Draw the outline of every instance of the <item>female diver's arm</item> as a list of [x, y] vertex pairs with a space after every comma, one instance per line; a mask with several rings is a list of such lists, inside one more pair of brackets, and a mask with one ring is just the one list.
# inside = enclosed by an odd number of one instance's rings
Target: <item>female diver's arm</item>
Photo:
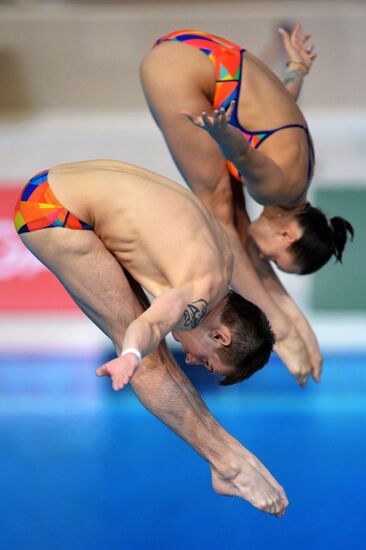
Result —
[[232, 279], [232, 286], [241, 296], [254, 303], [261, 308], [268, 318], [276, 336], [276, 344], [275, 349], [285, 365], [301, 386], [305, 385], [311, 373], [311, 365], [305, 345], [300, 335], [292, 321], [272, 298], [260, 279], [245, 249], [249, 219], [246, 212], [245, 203], [241, 184], [233, 179], [226, 178], [218, 184], [210, 196], [209, 207], [211, 212], [224, 228], [228, 237], [230, 247], [234, 256], [234, 265]]
[[316, 382], [320, 382], [323, 360], [316, 336], [310, 324], [301, 310], [288, 293], [270, 264], [267, 260], [260, 258], [259, 254], [254, 242], [251, 239], [247, 248], [254, 267], [265, 288], [275, 302], [292, 322], [295, 326], [302, 338], [306, 346], [311, 365], [312, 377]]
[[307, 33], [300, 35], [301, 30], [301, 26], [298, 22], [290, 36], [287, 31], [281, 28], [279, 30], [282, 38], [283, 44], [288, 56], [287, 71], [283, 81], [287, 89], [296, 101], [298, 98], [303, 84], [304, 78], [309, 72], [313, 62], [317, 56], [317, 53], [314, 45], [306, 46], [307, 41], [310, 39], [311, 35]]
[[[293, 191], [292, 186], [286, 177], [280, 166], [267, 155], [249, 145], [242, 133], [228, 122], [229, 121], [236, 102], [232, 101], [229, 108], [226, 112], [223, 108], [214, 111], [211, 117], [204, 112], [198, 117], [187, 111], [181, 111], [194, 125], [203, 129], [215, 140], [225, 158], [233, 163], [244, 179], [249, 193], [256, 202], [263, 205], [278, 203], [285, 204], [293, 199]], [[287, 150], [282, 152], [284, 162], [287, 156], [292, 155], [288, 147]]]

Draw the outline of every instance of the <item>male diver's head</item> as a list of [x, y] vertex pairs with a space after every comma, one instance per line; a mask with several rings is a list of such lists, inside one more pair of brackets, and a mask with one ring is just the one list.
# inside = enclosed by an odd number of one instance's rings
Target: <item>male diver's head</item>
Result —
[[250, 377], [267, 363], [273, 348], [275, 339], [269, 323], [265, 315], [257, 306], [232, 291], [214, 308], [209, 312], [205, 320], [193, 331], [174, 333], [175, 338], [182, 343], [183, 349], [186, 354], [186, 363], [193, 364], [202, 364], [212, 373], [225, 376], [220, 385], [230, 385], [241, 381]]
[[278, 268], [288, 273], [307, 274], [313, 273], [323, 266], [335, 255], [336, 262], [342, 262], [342, 255], [349, 235], [353, 240], [354, 232], [352, 225], [346, 220], [340, 217], [334, 217], [330, 219], [319, 209], [314, 207], [307, 203], [293, 208], [270, 207], [264, 210], [260, 217], [251, 224], [249, 231], [257, 246], [261, 256], [276, 263]]

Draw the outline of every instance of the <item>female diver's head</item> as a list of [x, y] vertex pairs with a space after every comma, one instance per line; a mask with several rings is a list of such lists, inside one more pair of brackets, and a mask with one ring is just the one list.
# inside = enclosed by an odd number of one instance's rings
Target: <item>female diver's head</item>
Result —
[[274, 207], [266, 207], [260, 217], [251, 224], [249, 231], [259, 250], [261, 257], [274, 261], [280, 269], [288, 273], [307, 274], [315, 272], [328, 262], [334, 254], [337, 262], [342, 262], [342, 255], [349, 235], [353, 240], [354, 232], [352, 225], [346, 220], [340, 217], [334, 217], [329, 219], [320, 209], [313, 207], [310, 203], [306, 203], [292, 208]]

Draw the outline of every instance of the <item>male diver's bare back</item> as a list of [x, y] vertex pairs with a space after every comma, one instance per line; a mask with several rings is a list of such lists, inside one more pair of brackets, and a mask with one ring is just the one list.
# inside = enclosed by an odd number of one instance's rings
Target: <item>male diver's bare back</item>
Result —
[[198, 282], [202, 279], [211, 279], [213, 296], [217, 286], [229, 284], [231, 274], [231, 254], [224, 231], [193, 194], [167, 178], [127, 163], [107, 160], [96, 160], [59, 165], [49, 171], [50, 186], [61, 203], [75, 215], [93, 227], [96, 234], [124, 267], [150, 292], [155, 296], [170, 288]]

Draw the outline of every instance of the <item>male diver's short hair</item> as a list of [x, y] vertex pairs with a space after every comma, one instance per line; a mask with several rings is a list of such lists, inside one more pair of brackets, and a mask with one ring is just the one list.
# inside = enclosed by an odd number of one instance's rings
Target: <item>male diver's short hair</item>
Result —
[[288, 251], [293, 254], [295, 263], [300, 267], [300, 274], [310, 274], [318, 270], [326, 264], [334, 254], [337, 262], [342, 263], [342, 256], [349, 235], [352, 241], [355, 233], [352, 225], [348, 221], [341, 217], [334, 217], [330, 219], [320, 209], [313, 207], [310, 203], [306, 203], [304, 210], [296, 215], [296, 219], [303, 230], [302, 236], [288, 247]]
[[220, 359], [225, 363], [234, 367], [234, 372], [218, 383], [225, 386], [237, 383], [248, 378], [263, 367], [268, 361], [274, 346], [275, 341], [275, 337], [268, 320], [264, 313], [254, 304], [245, 299], [232, 290], [225, 299], [224, 307], [221, 313], [221, 322], [231, 330], [232, 339], [230, 345], [221, 347], [219, 353]]

